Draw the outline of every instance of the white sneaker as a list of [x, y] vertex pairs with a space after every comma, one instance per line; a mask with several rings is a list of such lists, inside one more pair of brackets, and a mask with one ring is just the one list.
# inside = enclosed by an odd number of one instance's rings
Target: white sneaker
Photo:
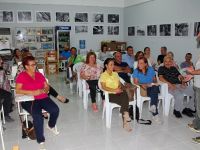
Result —
[[48, 124], [47, 125], [47, 129], [48, 129], [56, 135], [60, 134], [59, 133], [56, 128], [57, 127], [50, 128]]
[[155, 113], [156, 113], [156, 106], [154, 105], [153, 104], [150, 108], [150, 112]]
[[40, 150], [46, 150], [44, 142], [40, 142], [42, 143], [39, 143], [40, 147]]
[[153, 116], [154, 123], [155, 122], [158, 124], [162, 124], [162, 122], [159, 117], [160, 116], [157, 115]]

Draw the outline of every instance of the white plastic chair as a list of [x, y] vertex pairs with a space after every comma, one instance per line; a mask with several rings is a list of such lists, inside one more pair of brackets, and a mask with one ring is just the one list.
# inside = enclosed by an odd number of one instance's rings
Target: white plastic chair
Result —
[[[98, 83], [99, 88], [104, 92], [105, 96], [105, 102], [103, 107], [102, 118], [103, 119], [104, 119], [105, 111], [106, 113], [106, 126], [107, 128], [111, 128], [112, 115], [112, 111], [114, 108], [118, 108], [122, 107], [115, 103], [110, 103], [109, 100], [109, 93], [106, 91], [102, 89], [100, 81]], [[135, 103], [136, 105], [135, 101], [136, 103], [135, 99], [134, 101], [129, 102], [129, 105], [133, 105], [133, 109], [134, 117], [135, 119]]]
[[2, 146], [2, 150], [5, 150], [5, 146], [3, 136], [3, 130], [2, 121], [0, 119], [0, 134]]
[[[1, 123], [5, 124], [5, 118], [3, 105], [2, 103], [2, 107], [0, 111], [0, 120], [4, 121]], [[2, 118], [1, 119], [1, 117], [2, 117]]]

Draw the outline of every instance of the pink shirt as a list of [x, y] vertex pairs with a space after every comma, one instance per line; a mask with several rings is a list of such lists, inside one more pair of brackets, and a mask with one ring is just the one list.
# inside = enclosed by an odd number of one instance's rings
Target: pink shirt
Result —
[[[32, 91], [36, 90], [45, 88], [44, 87], [44, 84], [46, 81], [45, 77], [40, 73], [39, 72], [35, 72], [35, 79], [34, 79], [26, 72], [24, 71], [22, 72], [17, 76], [16, 83], [22, 84], [22, 90], [34, 90]], [[41, 94], [33, 97], [37, 100], [43, 99], [49, 96], [45, 93], [43, 93]]]

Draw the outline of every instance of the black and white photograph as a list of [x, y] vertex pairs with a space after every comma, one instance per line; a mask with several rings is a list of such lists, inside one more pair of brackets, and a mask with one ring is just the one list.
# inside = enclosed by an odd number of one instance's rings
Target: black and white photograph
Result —
[[95, 22], [102, 22], [100, 23], [104, 22], [104, 15], [102, 14], [93, 14], [92, 18], [93, 16], [92, 21]]
[[171, 36], [171, 24], [161, 24], [160, 27], [160, 36]]
[[194, 36], [197, 36], [200, 31], [200, 22], [195, 22], [194, 25]]
[[128, 27], [128, 36], [135, 36], [135, 27], [133, 25], [132, 27]]
[[119, 23], [119, 14], [108, 14], [108, 23]]
[[18, 11], [17, 16], [18, 23], [19, 22], [32, 22], [32, 12], [30, 11]]
[[88, 31], [88, 26], [75, 26], [75, 33], [87, 33]]
[[94, 35], [103, 34], [104, 32], [103, 26], [93, 26], [93, 33]]
[[119, 35], [119, 26], [108, 26], [108, 35]]
[[0, 11], [0, 22], [13, 22], [14, 20], [13, 16], [13, 12], [11, 11]]
[[147, 25], [147, 36], [156, 36], [157, 34], [157, 25]]
[[143, 26], [137, 26], [136, 30], [137, 28], [137, 36], [145, 36], [145, 27]]
[[69, 22], [70, 20], [69, 16], [69, 12], [56, 12], [56, 21], [59, 22]]
[[175, 23], [175, 36], [188, 36], [189, 26], [189, 24], [187, 23]]
[[88, 13], [76, 13], [75, 16], [75, 22], [88, 22]]
[[51, 22], [51, 13], [49, 12], [36, 12], [36, 21], [39, 22]]

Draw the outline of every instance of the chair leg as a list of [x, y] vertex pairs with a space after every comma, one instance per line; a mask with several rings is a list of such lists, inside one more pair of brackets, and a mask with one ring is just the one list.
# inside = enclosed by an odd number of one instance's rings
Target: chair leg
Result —
[[111, 127], [111, 125], [110, 122], [111, 124], [110, 119], [110, 106], [107, 106], [106, 109], [106, 127], [109, 128]]
[[0, 134], [2, 146], [2, 150], [5, 150], [4, 140], [3, 137], [3, 133], [2, 122], [0, 120]]
[[5, 124], [5, 120], [4, 109], [2, 105], [2, 116], [3, 124]]

